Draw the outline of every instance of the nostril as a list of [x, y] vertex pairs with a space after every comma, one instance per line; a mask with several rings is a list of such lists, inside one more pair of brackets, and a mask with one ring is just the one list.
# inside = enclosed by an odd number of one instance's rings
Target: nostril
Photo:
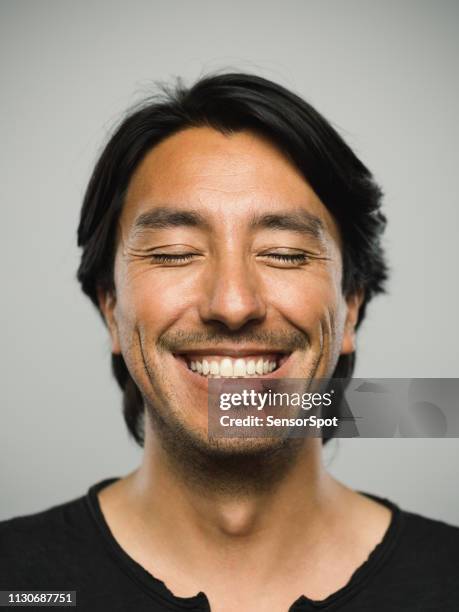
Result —
[[[263, 321], [266, 315], [266, 305], [259, 295], [255, 291], [238, 288], [234, 289], [234, 282], [230, 288], [226, 282], [225, 287], [221, 287], [210, 295], [208, 300], [203, 300], [200, 307], [200, 314], [202, 319], [208, 323], [219, 323], [225, 326], [226, 329], [233, 331], [239, 330], [249, 323], [258, 322]], [[245, 274], [247, 277], [247, 270]]]

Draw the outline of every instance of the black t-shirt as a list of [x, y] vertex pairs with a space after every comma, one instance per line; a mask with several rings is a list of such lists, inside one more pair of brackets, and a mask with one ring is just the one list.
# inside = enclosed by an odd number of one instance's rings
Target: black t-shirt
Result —
[[[125, 553], [113, 537], [100, 509], [96, 492], [117, 479], [111, 478], [92, 486], [87, 495], [39, 513], [0, 522], [0, 590], [76, 590], [76, 607], [85, 611], [149, 611], [210, 611], [209, 604], [204, 592], [188, 598], [175, 597], [160, 580], [155, 578]], [[459, 612], [459, 528], [403, 510], [389, 500], [364, 493], [392, 510], [392, 521], [383, 539], [370, 554], [366, 562], [355, 571], [347, 585], [322, 601], [313, 601], [303, 596], [291, 604], [290, 612], [304, 612], [313, 610], [369, 612], [428, 612]]]

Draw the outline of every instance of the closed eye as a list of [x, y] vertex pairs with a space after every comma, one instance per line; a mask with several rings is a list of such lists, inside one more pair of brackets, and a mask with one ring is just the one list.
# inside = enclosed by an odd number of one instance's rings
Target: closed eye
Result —
[[281, 262], [298, 264], [305, 263], [309, 261], [309, 257], [306, 253], [290, 254], [268, 253], [263, 255], [263, 257], [267, 257]]
[[195, 253], [191, 253], [171, 254], [158, 253], [150, 255], [152, 263], [168, 263], [172, 264], [183, 263], [190, 261], [190, 260], [197, 255]]
[[[288, 254], [284, 253], [264, 253], [259, 256], [284, 264], [303, 265], [308, 263], [311, 259], [309, 255], [305, 253]], [[199, 256], [195, 253], [184, 253], [176, 254], [156, 253], [149, 256], [153, 263], [166, 264], [179, 264], [186, 263]]]

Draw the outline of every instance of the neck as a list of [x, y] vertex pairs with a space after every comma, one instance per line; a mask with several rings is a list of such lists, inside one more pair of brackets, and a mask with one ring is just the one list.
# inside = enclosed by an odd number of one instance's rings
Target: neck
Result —
[[[259, 455], [252, 464], [220, 462], [212, 466], [208, 456], [195, 456], [188, 462], [170, 453], [166, 443], [146, 427], [146, 440], [142, 464], [135, 472], [103, 490], [99, 496], [103, 512], [115, 537], [123, 548], [141, 565], [164, 582], [177, 596], [188, 597], [201, 590], [209, 594], [212, 602], [224, 601], [229, 597], [232, 609], [235, 592], [228, 593], [228, 584], [237, 584], [239, 597], [247, 609], [252, 609], [269, 581], [273, 591], [283, 598], [277, 607], [283, 610], [308, 587], [307, 595], [313, 599], [321, 599], [343, 585], [381, 539], [389, 523], [388, 510], [346, 488], [331, 477], [321, 464], [322, 442], [320, 438], [307, 438], [291, 447], [281, 447], [275, 454], [282, 459], [282, 469], [274, 468], [274, 458], [263, 463]], [[271, 600], [264, 609], [274, 609]], [[329, 564], [331, 575], [322, 569]], [[202, 474], [197, 474], [197, 467], [203, 468]]]
[[312, 531], [335, 492], [337, 484], [324, 470], [321, 459], [322, 441], [318, 438], [287, 440], [275, 447], [265, 450], [256, 449], [234, 455], [227, 455], [209, 452], [190, 446], [184, 448], [183, 439], [177, 447], [173, 440], [159, 438], [154, 429], [147, 427], [143, 463], [132, 477], [133, 489], [144, 510], [145, 517], [158, 515], [159, 506], [166, 508], [171, 523], [175, 523], [174, 516], [180, 517], [181, 522], [187, 519], [201, 533], [212, 533], [221, 536], [247, 536], [269, 528], [273, 532], [278, 531], [285, 540], [289, 525], [297, 525], [296, 517], [307, 518]]

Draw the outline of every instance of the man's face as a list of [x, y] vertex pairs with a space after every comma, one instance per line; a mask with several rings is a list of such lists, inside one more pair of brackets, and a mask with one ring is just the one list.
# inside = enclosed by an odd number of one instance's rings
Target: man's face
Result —
[[[210, 375], [302, 378], [331, 376], [340, 354], [354, 351], [354, 329], [359, 301], [355, 296], [346, 300], [341, 293], [342, 269], [339, 230], [330, 214], [300, 173], [276, 147], [253, 133], [241, 132], [227, 136], [208, 127], [188, 128], [164, 140], [147, 154], [131, 180], [120, 220], [115, 265], [115, 296], [100, 295], [100, 302], [110, 329], [113, 353], [122, 353], [129, 370], [151, 409], [171, 428], [177, 427], [201, 444], [213, 444], [207, 438], [207, 388]], [[227, 443], [239, 448], [245, 441], [236, 438]]]

